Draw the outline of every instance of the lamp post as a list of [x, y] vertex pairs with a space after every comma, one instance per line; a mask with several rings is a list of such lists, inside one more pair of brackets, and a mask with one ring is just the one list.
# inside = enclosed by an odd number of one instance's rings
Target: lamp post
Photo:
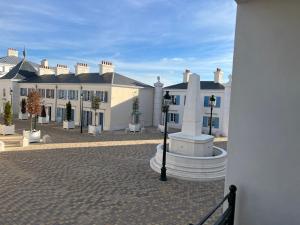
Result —
[[80, 132], [83, 133], [83, 94], [81, 90], [80, 99], [80, 118], [81, 116], [80, 121], [81, 119], [80, 126]]
[[214, 95], [213, 94], [210, 98], [210, 108], [211, 106], [210, 116], [209, 131], [209, 135], [213, 134], [212, 133], [212, 115], [213, 109], [215, 105], [215, 102], [216, 100]]
[[160, 180], [163, 181], [167, 181], [166, 170], [166, 161], [167, 141], [167, 120], [169, 108], [170, 105], [172, 100], [171, 101], [171, 96], [169, 95], [169, 91], [166, 91], [166, 94], [164, 95], [163, 104], [163, 112], [165, 113], [164, 136], [163, 153], [162, 165], [161, 172]]

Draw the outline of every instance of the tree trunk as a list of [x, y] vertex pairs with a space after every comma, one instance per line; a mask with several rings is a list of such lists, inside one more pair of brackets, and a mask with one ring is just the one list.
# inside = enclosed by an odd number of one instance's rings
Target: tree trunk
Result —
[[37, 117], [35, 114], [34, 126], [34, 130], [36, 130]]
[[32, 122], [33, 124], [32, 118], [32, 114], [30, 112], [30, 118], [31, 124], [30, 122], [31, 127], [30, 125], [30, 130], [32, 133]]

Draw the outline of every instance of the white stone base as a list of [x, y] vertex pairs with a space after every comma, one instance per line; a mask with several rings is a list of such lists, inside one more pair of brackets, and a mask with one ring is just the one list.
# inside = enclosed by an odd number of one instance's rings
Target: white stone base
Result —
[[63, 128], [66, 129], [74, 129], [75, 128], [75, 124], [74, 121], [63, 121]]
[[158, 126], [158, 130], [162, 133], [164, 133], [165, 127], [164, 125], [159, 124]]
[[101, 133], [101, 125], [98, 126], [90, 125], [88, 127], [88, 133], [91, 134], [96, 134], [94, 135], [99, 134]]
[[204, 134], [197, 136], [193, 136], [187, 135], [181, 132], [176, 132], [178, 133], [169, 134], [170, 150], [169, 150], [171, 153], [185, 155], [183, 156], [204, 157], [211, 156], [213, 152], [213, 143], [214, 137], [210, 135], [206, 135]]
[[7, 125], [0, 125], [0, 133], [3, 135], [11, 135], [15, 134], [15, 125], [5, 126]]
[[49, 116], [45, 116], [47, 117], [38, 117], [38, 123], [41, 124], [48, 124], [49, 122]]
[[31, 143], [36, 142], [40, 142], [41, 135], [41, 131], [40, 130], [34, 131], [27, 131], [23, 130], [23, 146], [25, 145], [26, 147], [26, 142]]
[[[213, 152], [215, 156], [207, 157], [193, 157], [185, 156], [168, 152], [167, 151], [166, 160], [167, 176], [173, 177], [185, 180], [198, 181], [202, 181], [217, 180], [225, 178], [225, 172], [227, 157], [227, 152], [222, 149], [217, 147], [213, 147]], [[161, 172], [162, 160], [163, 149], [163, 145], [159, 144], [157, 147], [157, 151], [155, 156], [150, 160], [150, 165], [153, 170], [159, 173]]]
[[129, 127], [129, 131], [132, 132], [139, 132], [141, 129], [141, 125], [139, 124], [131, 124], [130, 122]]
[[22, 112], [19, 112], [19, 119], [22, 120], [27, 120], [28, 118], [28, 114], [26, 113], [23, 114]]

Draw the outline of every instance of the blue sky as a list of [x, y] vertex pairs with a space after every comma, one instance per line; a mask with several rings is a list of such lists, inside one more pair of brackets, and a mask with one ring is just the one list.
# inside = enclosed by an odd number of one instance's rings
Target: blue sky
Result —
[[88, 63], [93, 71], [97, 71], [99, 62], [104, 59], [112, 61], [116, 67], [116, 71], [147, 83], [152, 84], [158, 75], [166, 85], [182, 82], [182, 72], [187, 68], [201, 75], [202, 80], [212, 80], [213, 72], [218, 66], [223, 69], [226, 78], [232, 71], [232, 61], [236, 6], [234, 0], [91, 0], [77, 1], [55, 0], [13, 0], [1, 2], [6, 9], [1, 11], [0, 18], [0, 55], [5, 55], [6, 48], [11, 47], [21, 49], [26, 46], [28, 58], [33, 61], [38, 62], [44, 58], [48, 58], [50, 65], [66, 64], [73, 70], [76, 62]]

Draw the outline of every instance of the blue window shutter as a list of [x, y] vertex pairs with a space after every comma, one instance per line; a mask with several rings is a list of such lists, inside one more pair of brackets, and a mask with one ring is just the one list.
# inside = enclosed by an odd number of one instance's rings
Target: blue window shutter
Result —
[[214, 119], [214, 128], [219, 128], [219, 118], [217, 117], [212, 118]]
[[216, 99], [216, 107], [219, 108], [220, 108], [221, 102], [221, 97], [217, 96]]
[[208, 125], [208, 117], [204, 116], [203, 119], [203, 127], [207, 127]]
[[170, 113], [168, 113], [167, 116], [167, 122], [170, 122]]
[[178, 124], [179, 122], [179, 114], [178, 113], [174, 114], [175, 116], [175, 123]]
[[178, 94], [176, 97], [176, 105], [180, 105], [180, 96]]
[[205, 96], [204, 99], [204, 107], [209, 107], [209, 96]]

